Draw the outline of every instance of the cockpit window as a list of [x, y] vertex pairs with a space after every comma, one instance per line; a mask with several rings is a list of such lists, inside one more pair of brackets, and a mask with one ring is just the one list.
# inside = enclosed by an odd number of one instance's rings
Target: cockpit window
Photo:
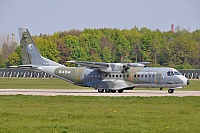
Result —
[[181, 75], [178, 71], [174, 71], [174, 74], [177, 75]]
[[168, 76], [177, 75], [181, 75], [180, 72], [176, 71], [168, 71], [166, 75]]
[[166, 72], [168, 73], [165, 75], [170, 76], [170, 72]]
[[169, 76], [175, 75], [174, 74], [174, 72], [172, 71], [168, 71], [166, 75]]
[[171, 72], [169, 70], [167, 73], [167, 76], [171, 76]]
[[171, 75], [174, 75], [174, 73], [175, 72], [171, 71]]

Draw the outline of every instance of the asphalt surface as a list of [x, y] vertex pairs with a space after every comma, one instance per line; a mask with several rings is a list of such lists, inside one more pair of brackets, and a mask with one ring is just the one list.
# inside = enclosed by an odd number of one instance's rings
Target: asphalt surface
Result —
[[61, 95], [72, 96], [114, 96], [118, 97], [125, 96], [139, 96], [143, 97], [160, 96], [176, 96], [180, 97], [189, 96], [200, 96], [200, 91], [177, 91], [175, 90], [173, 94], [169, 94], [166, 90], [161, 91], [157, 90], [126, 90], [122, 93], [117, 93], [119, 92], [113, 93], [98, 93], [97, 90], [80, 90], [58, 89], [60, 90], [56, 89], [0, 89], [0, 95], [19, 95], [17, 94], [26, 95], [31, 95], [50, 96], [57, 96]]

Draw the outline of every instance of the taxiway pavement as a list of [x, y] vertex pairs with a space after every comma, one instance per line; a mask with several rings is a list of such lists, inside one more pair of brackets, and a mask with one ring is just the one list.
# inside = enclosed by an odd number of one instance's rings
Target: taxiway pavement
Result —
[[143, 97], [162, 96], [176, 96], [180, 97], [187, 96], [200, 96], [200, 91], [177, 91], [175, 90], [173, 94], [169, 94], [166, 90], [158, 91], [160, 90], [126, 90], [122, 93], [117, 93], [119, 92], [113, 93], [98, 93], [97, 90], [84, 90], [60, 89], [0, 89], [0, 95], [19, 95], [17, 94], [25, 95], [31, 95], [50, 96], [57, 96], [61, 95], [72, 96], [114, 96], [118, 97], [127, 96], [139, 96]]

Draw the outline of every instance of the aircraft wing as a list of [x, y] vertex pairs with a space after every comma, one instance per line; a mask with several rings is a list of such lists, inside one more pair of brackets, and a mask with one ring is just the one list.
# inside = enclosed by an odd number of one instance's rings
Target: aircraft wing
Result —
[[65, 61], [67, 62], [77, 64], [82, 67], [92, 68], [96, 68], [103, 72], [121, 72], [123, 73], [129, 69], [131, 68], [129, 67], [145, 67], [145, 65], [141, 63], [110, 63], [100, 62], [96, 62], [80, 61]]
[[84, 67], [95, 68], [107, 68], [111, 66], [107, 63], [101, 62], [95, 62], [81, 61], [65, 61], [67, 62], [77, 64]]

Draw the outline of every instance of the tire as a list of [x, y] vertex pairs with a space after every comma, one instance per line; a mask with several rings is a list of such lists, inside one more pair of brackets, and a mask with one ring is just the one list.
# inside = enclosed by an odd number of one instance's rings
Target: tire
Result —
[[109, 89], [105, 89], [106, 94], [107, 93], [110, 93], [110, 90]]
[[103, 93], [104, 91], [104, 89], [98, 89], [99, 94], [100, 93]]
[[172, 94], [174, 91], [174, 89], [170, 89], [169, 88], [168, 93]]
[[123, 91], [125, 90], [122, 89], [118, 90], [118, 93], [123, 93]]
[[115, 90], [111, 90], [110, 89], [111, 93], [115, 93], [117, 91]]

